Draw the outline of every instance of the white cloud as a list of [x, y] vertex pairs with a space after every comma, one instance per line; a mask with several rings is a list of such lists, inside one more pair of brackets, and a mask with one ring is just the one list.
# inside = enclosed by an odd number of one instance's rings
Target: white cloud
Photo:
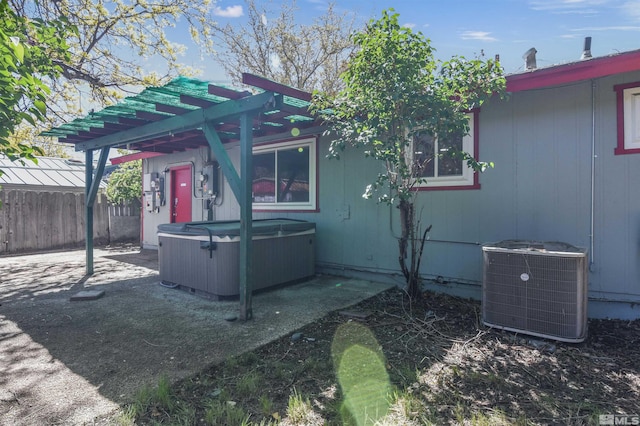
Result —
[[491, 32], [477, 31], [465, 31], [459, 36], [464, 40], [477, 40], [491, 42], [497, 41], [496, 37], [490, 37]]
[[416, 27], [416, 24], [414, 23], [407, 23], [403, 24], [403, 26], [408, 28], [412, 29]]
[[572, 29], [571, 31], [585, 33], [593, 31], [640, 31], [640, 26], [605, 26], [601, 27], [589, 27]]
[[243, 16], [243, 7], [240, 5], [235, 5], [233, 6], [229, 6], [224, 9], [216, 6], [213, 11], [214, 15], [227, 18], [237, 18]]
[[582, 14], [595, 15], [599, 13], [599, 10], [594, 7], [605, 5], [610, 0], [535, 0], [529, 2], [530, 8], [537, 11], [548, 11], [553, 13], [574, 14]]
[[637, 1], [629, 1], [624, 3], [621, 7], [623, 11], [624, 15], [630, 17], [635, 20], [640, 21], [640, 1], [635, 0]]

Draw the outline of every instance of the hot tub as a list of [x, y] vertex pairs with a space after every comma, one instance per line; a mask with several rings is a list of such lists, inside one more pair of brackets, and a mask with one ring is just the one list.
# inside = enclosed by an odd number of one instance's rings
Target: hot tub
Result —
[[[237, 297], [239, 293], [239, 283], [240, 221], [219, 221], [163, 224], [158, 226], [158, 254], [160, 279], [164, 284], [179, 287], [202, 296], [216, 299]], [[315, 223], [288, 219], [253, 220], [253, 289], [258, 290], [301, 280], [315, 275]]]

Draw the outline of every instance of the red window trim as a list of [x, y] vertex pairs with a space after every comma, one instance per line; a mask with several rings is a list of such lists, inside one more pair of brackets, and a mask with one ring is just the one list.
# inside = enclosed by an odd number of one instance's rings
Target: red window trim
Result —
[[617, 125], [617, 145], [614, 151], [615, 155], [636, 154], [640, 153], [640, 148], [628, 149], [625, 148], [624, 119], [624, 90], [631, 88], [640, 87], [640, 81], [636, 81], [636, 82], [614, 85], [613, 89], [616, 93], [616, 103]]
[[280, 209], [258, 208], [252, 208], [252, 212], [267, 213], [317, 213], [320, 211], [319, 204], [320, 185], [319, 174], [319, 140], [318, 136], [309, 135], [301, 138], [291, 138], [260, 144], [255, 144], [253, 148], [299, 141], [303, 141], [311, 139], [315, 139], [315, 160], [316, 180], [315, 209], [304, 210], [292, 208], [293, 209]]
[[[479, 182], [479, 173], [474, 171], [473, 178], [473, 183], [468, 185], [450, 186], [420, 186], [415, 188], [416, 191], [435, 191], [458, 190], [478, 190], [482, 188]], [[480, 109], [477, 108], [470, 111], [473, 115], [474, 124], [473, 133], [474, 157], [478, 162], [479, 156], [479, 115]]]

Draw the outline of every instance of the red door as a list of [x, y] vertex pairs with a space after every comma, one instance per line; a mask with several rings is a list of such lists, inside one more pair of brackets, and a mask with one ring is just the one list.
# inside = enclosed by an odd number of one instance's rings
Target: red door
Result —
[[174, 168], [172, 168], [170, 173], [171, 185], [171, 196], [170, 200], [171, 210], [171, 222], [192, 222], [192, 199], [191, 194], [192, 190], [191, 179], [191, 165]]

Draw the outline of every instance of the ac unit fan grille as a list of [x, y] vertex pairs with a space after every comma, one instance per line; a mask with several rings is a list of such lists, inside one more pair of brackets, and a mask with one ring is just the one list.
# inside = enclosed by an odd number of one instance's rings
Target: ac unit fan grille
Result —
[[578, 341], [584, 338], [586, 323], [585, 307], [586, 299], [586, 257], [531, 254], [504, 250], [506, 251], [485, 251], [485, 267], [483, 297], [483, 317], [486, 324], [569, 341]]

